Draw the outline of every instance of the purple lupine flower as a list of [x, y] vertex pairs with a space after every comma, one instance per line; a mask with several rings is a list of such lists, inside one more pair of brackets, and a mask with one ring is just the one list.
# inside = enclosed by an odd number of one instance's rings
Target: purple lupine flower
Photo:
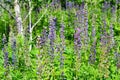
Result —
[[104, 28], [103, 29], [104, 41], [105, 46], [108, 42], [107, 38], [108, 36], [106, 29], [107, 31], [107, 24], [105, 20], [104, 21], [104, 27], [103, 25]]
[[[81, 38], [83, 33], [83, 24], [82, 23], [83, 23], [82, 12], [81, 10], [77, 10], [77, 12], [76, 12], [76, 17], [78, 18], [75, 20], [75, 25], [77, 28], [75, 28], [76, 33], [74, 34], [74, 39], [77, 38], [78, 35], [80, 36], [79, 34], [80, 34], [81, 31]], [[77, 32], [78, 32], [78, 33]], [[77, 33], [77, 34], [76, 34]]]
[[[94, 23], [95, 24], [94, 22], [92, 25], [92, 35], [93, 43], [95, 41], [96, 31]], [[93, 20], [91, 20], [95, 22], [95, 16], [93, 14]], [[100, 27], [101, 31], [103, 30], [101, 29]]]
[[108, 1], [104, 1], [103, 8], [103, 12], [104, 12], [108, 9], [110, 8], [110, 2]]
[[90, 50], [91, 50], [91, 54], [90, 59], [91, 63], [94, 63], [96, 59], [96, 41], [95, 38], [93, 42]]
[[66, 1], [66, 9], [72, 9], [73, 5], [73, 2], [69, 1]]
[[65, 25], [63, 24], [61, 24], [60, 35], [61, 33], [60, 37], [62, 41], [63, 42], [64, 42], [65, 36], [64, 35], [64, 31]]
[[46, 41], [47, 43], [47, 37], [48, 39], [47, 35], [48, 37], [47, 30], [45, 27], [42, 32], [42, 37], [45, 45]]
[[[94, 25], [92, 27], [92, 44], [91, 48], [90, 61], [92, 63], [94, 63], [96, 59], [96, 40], [95, 35], [96, 37], [96, 31]], [[94, 20], [93, 19], [93, 21], [94, 21]]]
[[55, 0], [52, 0], [52, 6], [55, 6], [56, 3]]
[[112, 21], [113, 23], [116, 22], [117, 16], [116, 14], [117, 8], [116, 6], [112, 6], [111, 12], [112, 14]]
[[49, 33], [48, 37], [50, 41], [50, 47], [51, 49], [50, 54], [53, 59], [54, 55], [54, 43], [56, 36], [56, 20], [58, 19], [54, 18], [51, 18], [50, 20]]
[[47, 33], [47, 29], [45, 27], [41, 33], [42, 35], [41, 36], [37, 36], [37, 48], [44, 48], [42, 47], [46, 44], [47, 40], [47, 35], [48, 37]]
[[84, 9], [85, 6], [85, 2], [81, 2], [83, 3], [81, 4], [80, 9]]
[[81, 39], [84, 43], [85, 39], [85, 35], [86, 37], [85, 32], [85, 28], [84, 24], [85, 20], [84, 12], [85, 4], [83, 1], [80, 7], [80, 11], [81, 15], [80, 13], [81, 21], [80, 23], [81, 27], [81, 35], [82, 39]]
[[109, 30], [110, 30], [110, 31], [108, 39], [108, 45], [109, 43], [108, 49], [108, 53], [115, 45], [114, 35], [113, 24], [111, 22]]
[[63, 53], [65, 49], [65, 44], [64, 40], [65, 42], [64, 29], [65, 28], [64, 24], [61, 24], [60, 32], [61, 44], [60, 59], [60, 67], [63, 67], [64, 63], [63, 61], [64, 57], [63, 58]]
[[110, 25], [110, 41], [111, 39], [110, 43], [111, 41], [110, 48], [112, 48], [113, 47], [115, 43], [114, 39], [114, 35], [113, 24], [115, 21], [116, 17], [115, 13], [116, 15], [116, 7], [114, 6], [113, 5], [111, 10], [112, 14], [112, 20], [110, 21], [112, 21]]
[[104, 27], [100, 26], [100, 40], [101, 46], [104, 41], [103, 38], [103, 28]]
[[7, 44], [7, 40], [5, 34], [3, 34], [3, 40], [2, 38], [3, 48], [2, 50], [4, 54], [4, 67], [7, 68], [9, 64], [8, 61], [8, 52], [6, 50]]
[[45, 50], [45, 48], [44, 48], [46, 44], [47, 40], [47, 36], [48, 38], [47, 34], [47, 30], [48, 29], [44, 28], [41, 33], [41, 36], [38, 36], [37, 39], [37, 47], [39, 50], [39, 54], [37, 56], [38, 60], [37, 61], [37, 66], [38, 64], [37, 69], [37, 74], [39, 77], [41, 79], [44, 67], [44, 64], [42, 64], [43, 54]]
[[76, 53], [78, 53], [78, 57], [80, 57], [80, 56], [79, 52], [81, 51], [79, 51], [82, 45], [81, 42], [81, 34], [80, 36], [81, 32], [80, 28], [76, 28], [76, 33], [74, 35], [74, 43], [75, 47], [74, 45]]
[[[84, 3], [82, 3], [80, 7], [81, 15], [82, 24], [84, 24]], [[83, 25], [82, 27], [84, 27]]]
[[12, 45], [11, 46], [14, 52], [16, 51], [16, 40], [13, 36], [11, 43], [12, 41]]
[[[54, 6], [55, 6], [55, 5], [60, 3], [60, 0], [53, 0], [51, 5]], [[57, 7], [57, 6], [56, 5], [56, 7]]]
[[95, 38], [96, 32], [95, 28], [93, 26], [92, 31], [92, 37]]
[[15, 66], [17, 61], [16, 58], [16, 56], [13, 52], [12, 57], [12, 62], [13, 66]]
[[108, 35], [106, 29], [106, 21], [104, 19], [103, 22], [104, 23], [102, 27], [101, 38], [101, 46], [106, 46], [108, 41], [107, 40]]
[[79, 35], [80, 37], [80, 32], [81, 32], [80, 28], [76, 28], [76, 33], [74, 35], [74, 39], [78, 39]]
[[11, 46], [12, 48], [12, 62], [13, 66], [15, 66], [17, 61], [16, 58], [16, 38], [15, 40], [14, 36], [13, 34], [12, 41], [11, 40], [12, 44]]
[[77, 31], [75, 35], [75, 38], [77, 38], [77, 46], [80, 47], [81, 47], [81, 39], [80, 34], [81, 32], [80, 28], [77, 28]]
[[85, 5], [84, 14], [84, 25], [85, 29], [84, 27], [85, 35], [85, 45], [87, 45], [89, 41], [88, 32], [88, 15], [87, 10]]
[[89, 41], [88, 32], [88, 17], [87, 8], [87, 4], [86, 6], [84, 2], [81, 3], [83, 4], [81, 4], [79, 9], [80, 9], [79, 13], [78, 17], [79, 15], [78, 19], [80, 23], [81, 27], [82, 28], [80, 28], [82, 32], [81, 35], [83, 37], [82, 41], [83, 41], [85, 45], [87, 45]]
[[[65, 48], [65, 39], [64, 32], [65, 26], [62, 22], [61, 24], [60, 33], [61, 44], [60, 45], [60, 68], [63, 69], [64, 63], [64, 59], [63, 55]], [[64, 72], [61, 73], [61, 78], [64, 78]]]
[[111, 23], [110, 27], [110, 31], [111, 43], [111, 49], [113, 47], [115, 43], [114, 38], [114, 34], [113, 25]]
[[8, 62], [8, 52], [4, 52], [4, 67], [7, 68], [9, 63]]
[[44, 40], [43, 40], [42, 36], [38, 36], [37, 39], [37, 48], [42, 48], [44, 44]]
[[114, 6], [113, 5], [111, 10], [112, 14], [115, 14], [116, 11], [116, 7]]
[[[79, 22], [81, 23], [81, 19], [80, 16], [81, 14], [79, 9], [78, 11], [76, 11], [77, 22]], [[80, 21], [78, 21], [78, 20], [79, 20]], [[75, 20], [75, 22], [76, 22], [76, 21]]]
[[37, 37], [37, 48], [42, 48], [45, 44], [47, 40], [47, 31], [48, 30], [44, 29], [43, 28], [42, 35]]
[[7, 43], [7, 40], [5, 34], [3, 34], [2, 45], [3, 43], [3, 45]]

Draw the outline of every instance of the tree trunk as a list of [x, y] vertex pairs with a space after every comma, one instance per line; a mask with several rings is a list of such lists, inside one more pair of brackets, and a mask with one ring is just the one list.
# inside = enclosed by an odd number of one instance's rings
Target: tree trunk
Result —
[[23, 36], [23, 31], [22, 20], [21, 16], [20, 7], [18, 3], [18, 0], [15, 0], [14, 3], [14, 8], [15, 12], [16, 22], [18, 31], [18, 35], [19, 34]]
[[29, 16], [29, 28], [30, 36], [29, 40], [30, 42], [29, 51], [31, 51], [32, 47], [31, 43], [32, 41], [32, 27], [31, 23], [32, 25], [31, 14], [31, 1], [29, 1], [29, 6], [30, 10], [29, 8], [30, 13]]

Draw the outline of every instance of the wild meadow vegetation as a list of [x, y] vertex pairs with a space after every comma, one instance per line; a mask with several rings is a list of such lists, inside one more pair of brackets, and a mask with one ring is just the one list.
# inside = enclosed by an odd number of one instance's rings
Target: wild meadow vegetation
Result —
[[120, 0], [0, 0], [0, 80], [120, 80]]

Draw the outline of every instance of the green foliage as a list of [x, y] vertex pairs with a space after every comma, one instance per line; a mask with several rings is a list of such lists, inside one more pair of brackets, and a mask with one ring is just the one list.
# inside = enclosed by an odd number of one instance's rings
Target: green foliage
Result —
[[[90, 38], [91, 42], [87, 46], [82, 43], [82, 46], [78, 52], [80, 52], [80, 58], [78, 57], [79, 55], [75, 52], [74, 43], [74, 37], [75, 29], [73, 28], [77, 27], [75, 24], [77, 20], [76, 19], [76, 13], [77, 9], [75, 8], [68, 9], [64, 10], [63, 8], [59, 7], [56, 5], [51, 5], [52, 0], [31, 0], [33, 9], [30, 15], [31, 15], [32, 19], [32, 26], [36, 23], [39, 18], [40, 20], [37, 25], [33, 28], [32, 37], [33, 35], [33, 40], [29, 41], [28, 36], [24, 36], [24, 37], [18, 34], [17, 33], [15, 20], [11, 18], [10, 18], [9, 14], [0, 7], [1, 11], [3, 10], [2, 15], [0, 13], [0, 49], [1, 47], [0, 54], [0, 80], [120, 80], [120, 67], [116, 66], [119, 61], [120, 56], [116, 58], [115, 53], [116, 51], [119, 55], [120, 51], [120, 11], [119, 6], [116, 13], [116, 21], [115, 19], [111, 17], [113, 16], [110, 11], [110, 9], [103, 13], [102, 10], [104, 0], [84, 0], [85, 2], [88, 6], [88, 34]], [[48, 40], [47, 41], [42, 47], [36, 47], [37, 41], [37, 36], [43, 36], [42, 32], [44, 28], [46, 28], [49, 34], [50, 18], [54, 16], [57, 19], [56, 24], [56, 35], [54, 50], [54, 57], [53, 61], [50, 54], [50, 44]], [[107, 29], [106, 27], [106, 31], [109, 35], [111, 34], [109, 29], [112, 22], [113, 24], [114, 34], [114, 38], [116, 42], [114, 46], [109, 52], [105, 49], [109, 47], [110, 43], [107, 44], [107, 46], [101, 46], [100, 38], [101, 34], [100, 28], [104, 25], [103, 19], [105, 18]], [[24, 21], [25, 16], [29, 13], [28, 11], [29, 7], [28, 4], [28, 0], [24, 0], [26, 1], [20, 1], [21, 9], [21, 15], [24, 22], [23, 21], [24, 30], [27, 30], [29, 22], [29, 18], [27, 17]], [[65, 23], [65, 33], [64, 31], [65, 39], [65, 49], [62, 56], [63, 56], [64, 65], [61, 69], [60, 64], [60, 53], [59, 49], [61, 50], [61, 44], [60, 33], [61, 23]], [[2, 49], [4, 47], [2, 43], [2, 34], [5, 33], [7, 37], [7, 49], [6, 49], [9, 53], [8, 58], [9, 56], [9, 64], [8, 68], [4, 68], [4, 53]], [[92, 26], [94, 25], [96, 32], [96, 37], [95, 35], [96, 43], [96, 61], [93, 63], [90, 62], [90, 54], [92, 53], [91, 48], [93, 44], [92, 35]], [[12, 44], [10, 39], [12, 38], [10, 35], [11, 32], [15, 33], [16, 41], [16, 55], [17, 63], [15, 68], [12, 64], [12, 53], [13, 53], [11, 45]], [[82, 4], [83, 0], [75, 0], [75, 4], [79, 4], [80, 5]], [[32, 49], [33, 50], [29, 51], [29, 46], [32, 45]], [[110, 0], [113, 4], [115, 4], [114, 0]], [[29, 34], [29, 32], [27, 33], [24, 31], [24, 35]], [[13, 29], [9, 32], [9, 27]], [[63, 3], [60, 5], [62, 5], [66, 4], [64, 2], [60, 2]], [[9, 9], [13, 12], [15, 10], [13, 9]], [[68, 0], [72, 2], [74, 0]], [[95, 19], [92, 17], [95, 16]], [[58, 45], [59, 47], [58, 49], [57, 47]], [[78, 26], [81, 27], [81, 25]]]

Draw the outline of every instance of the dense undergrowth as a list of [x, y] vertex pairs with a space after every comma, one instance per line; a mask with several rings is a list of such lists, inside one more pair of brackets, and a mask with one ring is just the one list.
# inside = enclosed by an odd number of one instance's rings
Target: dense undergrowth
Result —
[[[48, 1], [48, 4], [45, 0], [31, 1], [27, 0], [27, 1], [19, 2], [19, 5], [24, 7], [21, 7], [21, 13], [23, 29], [23, 35], [19, 34], [19, 30], [17, 33], [16, 23], [14, 19], [9, 16], [8, 12], [0, 7], [1, 14], [0, 23], [0, 29], [1, 33], [0, 34], [1, 38], [0, 48], [1, 46], [0, 55], [0, 80], [120, 80], [120, 42], [120, 8], [119, 10], [120, 5], [120, 1], [118, 0], [109, 1], [97, 0], [90, 1], [88, 0], [83, 1], [79, 0], [73, 1], [68, 1], [66, 0], [66, 4], [61, 2], [60, 4], [59, 0]], [[29, 31], [31, 25], [33, 27], [33, 31]], [[11, 11], [14, 11], [13, 8], [10, 8]], [[3, 0], [3, 4], [6, 4]], [[61, 6], [62, 4], [67, 6]], [[33, 6], [27, 6], [31, 4]], [[27, 13], [29, 17], [26, 17]]]

